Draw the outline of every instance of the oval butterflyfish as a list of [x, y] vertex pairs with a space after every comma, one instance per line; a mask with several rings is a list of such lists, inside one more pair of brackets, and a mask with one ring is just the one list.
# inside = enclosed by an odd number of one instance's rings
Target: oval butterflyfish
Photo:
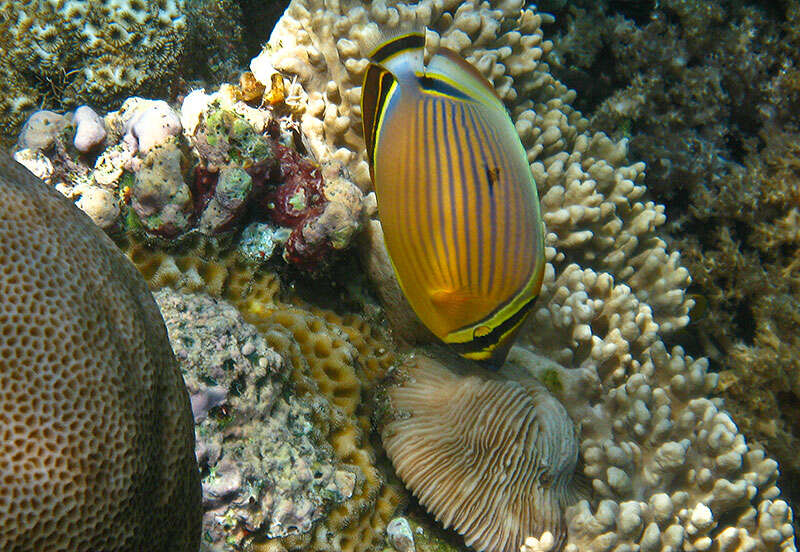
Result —
[[544, 230], [536, 187], [525, 150], [505, 106], [490, 83], [474, 67], [452, 50], [443, 47], [426, 57], [424, 33], [412, 32], [387, 39], [372, 51], [363, 82], [361, 102], [364, 137], [386, 246], [399, 284], [414, 311], [431, 332], [462, 356], [496, 368], [502, 364], [541, 287], [544, 269]]

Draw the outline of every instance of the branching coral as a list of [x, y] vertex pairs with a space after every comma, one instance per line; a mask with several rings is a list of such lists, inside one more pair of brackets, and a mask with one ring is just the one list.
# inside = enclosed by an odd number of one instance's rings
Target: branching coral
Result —
[[[709, 355], [712, 369], [721, 373], [719, 391], [746, 435], [761, 442], [780, 460], [785, 488], [793, 496], [800, 494], [800, 464], [794, 452], [800, 444], [795, 413], [800, 395], [799, 345], [795, 329], [800, 302], [798, 218], [798, 136], [800, 15], [796, 1], [770, 6], [754, 2], [722, 4], [668, 0], [642, 10], [599, 2], [576, 2], [562, 15], [553, 71], [583, 92], [583, 105], [593, 112], [592, 127], [620, 136], [630, 136], [631, 152], [648, 163], [646, 183], [651, 195], [664, 202], [671, 218], [665, 235], [682, 254], [702, 303], [691, 331], [675, 336], [688, 349]], [[586, 90], [581, 84], [606, 80], [604, 89]]]
[[366, 50], [384, 30], [411, 25], [426, 25], [434, 32], [428, 36], [430, 49], [440, 44], [455, 50], [476, 66], [493, 84], [510, 109], [529, 158], [545, 211], [549, 245], [558, 246], [563, 256], [599, 270], [612, 270], [622, 282], [634, 279], [636, 294], [652, 306], [656, 320], [668, 331], [686, 325], [689, 303], [678, 290], [688, 282], [688, 273], [677, 265], [677, 256], [665, 254], [665, 244], [653, 235], [654, 228], [664, 222], [663, 208], [641, 199], [644, 164], [625, 166], [626, 144], [615, 144], [603, 136], [586, 134], [588, 122], [569, 105], [575, 95], [550, 75], [547, 65], [539, 60], [552, 49], [552, 43], [544, 40], [540, 28], [543, 16], [519, 4], [435, 3], [424, 1], [417, 4], [375, 4], [371, 6], [339, 4], [332, 8], [312, 2], [293, 2], [271, 36], [269, 45], [251, 64], [254, 75], [266, 84], [276, 70], [297, 78], [294, 90], [302, 128], [316, 157], [323, 162], [344, 164], [355, 182], [364, 189], [371, 187], [360, 132], [360, 83], [367, 63]]
[[[674, 483], [677, 495], [669, 497], [676, 517], [663, 528], [632, 523], [618, 526], [579, 522], [581, 510], [572, 510], [568, 546], [604, 549], [627, 540], [655, 550], [690, 542], [695, 549], [756, 545], [792, 549], [791, 513], [775, 492], [776, 465], [748, 447], [728, 416], [706, 398], [713, 386], [703, 361], [687, 359], [679, 349], [667, 354], [661, 340], [685, 326], [692, 301], [685, 296], [690, 274], [654, 231], [666, 221], [664, 208], [645, 198], [644, 163], [627, 164], [628, 143], [588, 132], [589, 122], [570, 106], [576, 95], [555, 79], [542, 59], [553, 47], [543, 39], [540, 24], [553, 21], [517, 3], [454, 3], [442, 2], [354, 4], [294, 1], [274, 31], [267, 48], [250, 66], [266, 86], [275, 70], [298, 79], [292, 92], [305, 134], [317, 158], [344, 164], [361, 188], [370, 189], [359, 132], [358, 87], [366, 64], [365, 51], [381, 31], [416, 25], [428, 25], [429, 48], [442, 44], [462, 54], [495, 85], [511, 112], [528, 154], [540, 193], [547, 230], [548, 261], [542, 297], [522, 340], [528, 346], [572, 367], [570, 377], [540, 373], [555, 389], [578, 375], [595, 387], [573, 386], [589, 403], [572, 415], [576, 422], [606, 416], [606, 424], [582, 439], [585, 473], [592, 481], [597, 496], [579, 506], [600, 520], [612, 503], [630, 513], [629, 498], [656, 500], [657, 479]], [[674, 479], [658, 472], [683, 453], [699, 466]], [[667, 436], [660, 454], [638, 457], [639, 439], [649, 444]], [[594, 455], [591, 439], [600, 439], [615, 456], [613, 462]], [[620, 389], [638, 389], [642, 396], [624, 403]], [[542, 535], [535, 547], [553, 546], [553, 538]], [[672, 374], [668, 382], [655, 375], [655, 366]], [[630, 410], [615, 426], [611, 412], [621, 413]], [[775, 517], [757, 521], [759, 512]], [[724, 487], [730, 484], [738, 489], [731, 494]], [[694, 397], [691, 408], [683, 402]]]
[[[592, 550], [624, 546], [653, 550], [668, 550], [683, 546], [698, 550], [741, 550], [751, 546], [777, 550], [794, 550], [792, 516], [787, 504], [778, 498], [776, 462], [765, 457], [762, 450], [749, 448], [728, 414], [707, 397], [718, 377], [707, 372], [707, 361], [691, 359], [679, 347], [668, 353], [660, 341], [648, 349], [641, 366], [620, 386], [599, 385], [591, 369], [567, 370], [520, 349], [512, 352], [511, 363], [523, 366], [551, 385], [575, 418], [583, 422], [581, 445], [585, 474], [592, 479], [594, 505], [584, 500], [566, 511], [570, 526], [570, 540], [566, 551]], [[540, 543], [531, 543], [526, 551], [548, 549]]]

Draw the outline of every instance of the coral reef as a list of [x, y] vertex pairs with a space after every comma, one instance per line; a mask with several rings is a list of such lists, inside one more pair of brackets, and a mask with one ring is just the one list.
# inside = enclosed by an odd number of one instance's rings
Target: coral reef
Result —
[[[348, 248], [362, 223], [364, 209], [361, 191], [336, 167], [321, 166], [298, 152], [288, 119], [268, 106], [255, 108], [240, 99], [246, 95], [248, 78], [242, 77], [243, 88], [227, 85], [212, 95], [199, 90], [187, 95], [179, 113], [163, 101], [135, 97], [125, 100], [120, 110], [106, 114], [102, 129], [97, 128], [98, 119], [86, 105], [66, 116], [46, 111], [33, 113], [20, 137], [15, 158], [72, 199], [104, 229], [113, 235], [123, 231], [144, 233], [146, 237], [178, 246], [186, 236], [195, 233], [240, 245], [250, 258], [264, 263], [280, 245], [284, 262], [311, 272], [323, 271], [339, 251]], [[263, 89], [252, 98], [257, 106], [262, 101]], [[97, 149], [100, 130], [105, 149]], [[243, 238], [241, 229], [249, 224], [249, 232]]]
[[75, 207], [4, 154], [0, 153], [0, 313], [0, 350], [3, 358], [0, 374], [0, 421], [3, 445], [0, 456], [6, 470], [0, 492], [0, 547], [4, 550], [116, 550], [197, 551], [200, 534], [200, 490], [189, 401], [158, 310], [142, 278], [111, 241]]
[[487, 77], [508, 105], [528, 155], [539, 190], [548, 230], [547, 245], [558, 246], [563, 256], [599, 270], [613, 271], [620, 281], [637, 280], [636, 293], [650, 303], [659, 322], [667, 331], [685, 326], [690, 302], [676, 286], [688, 280], [688, 273], [677, 265], [677, 254], [666, 255], [664, 242], [654, 236], [653, 229], [664, 222], [663, 207], [642, 199], [644, 164], [624, 165], [627, 151], [624, 144], [615, 144], [603, 135], [587, 135], [588, 122], [569, 105], [575, 95], [551, 76], [545, 64], [539, 61], [553, 46], [541, 36], [542, 15], [514, 4], [495, 7], [488, 5], [445, 3], [435, 9], [431, 3], [363, 6], [343, 4], [331, 10], [314, 2], [293, 2], [272, 33], [268, 47], [250, 63], [254, 75], [266, 86], [276, 71], [293, 76], [296, 82], [290, 87], [287, 102], [299, 112], [300, 126], [315, 157], [323, 164], [342, 164], [362, 190], [371, 188], [360, 128], [360, 84], [366, 65], [365, 50], [380, 36], [380, 26], [390, 28], [413, 24], [429, 26], [429, 47], [441, 44], [461, 54]]
[[[564, 53], [543, 37], [543, 25], [558, 31], [552, 18], [519, 1], [497, 2], [423, 0], [419, 3], [298, 0], [291, 3], [261, 54], [250, 63], [253, 75], [210, 95], [198, 90], [187, 96], [180, 113], [180, 133], [168, 139], [179, 143], [181, 181], [190, 189], [192, 202], [184, 253], [164, 253], [148, 231], [122, 239], [123, 247], [154, 290], [168, 285], [229, 300], [281, 361], [267, 362], [265, 377], [278, 386], [278, 365], [296, 402], [285, 400], [289, 410], [302, 403], [321, 405], [306, 412], [320, 440], [331, 445], [330, 461], [356, 477], [352, 493], [306, 531], [270, 539], [266, 529], [245, 537], [255, 550], [365, 551], [381, 543], [385, 527], [406, 495], [389, 480], [386, 464], [374, 442], [369, 398], [396, 359], [388, 342], [360, 317], [338, 315], [304, 303], [258, 260], [269, 256], [281, 231], [290, 243], [283, 252], [295, 265], [314, 264], [321, 239], [332, 250], [344, 248], [375, 206], [361, 196], [371, 189], [361, 134], [359, 98], [366, 51], [382, 33], [419, 25], [429, 26], [428, 48], [444, 45], [461, 54], [491, 81], [508, 107], [527, 153], [539, 190], [546, 229], [546, 265], [542, 293], [509, 361], [515, 374], [535, 378], [562, 402], [579, 431], [579, 475], [592, 489], [564, 513], [567, 550], [794, 550], [791, 512], [776, 486], [777, 464], [745, 440], [719, 400], [709, 398], [716, 386], [736, 390], [731, 374], [710, 375], [706, 361], [664, 345], [683, 338], [694, 300], [686, 293], [691, 280], [678, 255], [656, 232], [666, 223], [665, 209], [647, 196], [644, 163], [629, 163], [628, 154], [648, 159], [646, 141], [626, 140], [638, 99], [615, 98], [591, 122], [622, 120], [608, 138], [573, 107], [577, 96], [550, 72]], [[765, 148], [742, 139], [753, 120], [788, 122], [796, 106], [791, 67], [768, 82], [774, 93], [764, 115], [747, 115], [731, 143], [715, 141], [761, 162], [752, 166], [763, 178], [756, 205], [769, 204], [772, 225], [735, 210], [735, 196], [746, 191], [741, 169], [737, 188], [723, 170], [719, 188], [703, 188], [705, 214], [689, 211], [694, 220], [718, 223], [726, 248], [708, 268], [709, 283], [721, 277], [732, 283], [727, 296], [702, 293], [711, 307], [706, 323], [719, 323], [719, 303], [740, 304], [746, 270], [775, 256], [795, 258], [797, 213], [791, 127], [764, 135]], [[53, 118], [57, 131], [31, 126], [46, 149], [26, 148], [16, 154], [29, 168], [75, 199], [84, 186], [97, 186], [113, 194], [126, 214], [136, 174], [146, 154], [114, 124], [102, 152], [76, 155], [72, 123]], [[375, 220], [359, 251], [383, 298], [388, 318], [403, 321], [402, 335], [424, 343], [428, 338], [403, 310]], [[797, 360], [772, 320], [791, 328], [797, 302], [772, 303], [762, 303], [780, 315], [756, 325], [759, 348], [739, 349], [776, 363]], [[727, 6], [695, 10], [693, 1], [666, 0], [670, 17], [652, 21], [657, 38], [704, 41], [705, 37], [676, 38], [675, 29], [708, 16], [721, 29]], [[206, 389], [194, 401], [206, 424], [223, 412], [222, 390]], [[210, 233], [247, 227], [247, 243], [229, 251], [213, 236], [196, 239], [198, 223]], [[662, 55], [662, 46], [647, 54], [646, 18], [618, 24], [622, 36], [637, 38], [645, 57]], [[795, 264], [777, 261], [772, 284], [796, 293]], [[552, 550], [561, 544], [559, 533], [527, 534], [526, 552]], [[715, 87], [713, 75], [698, 73], [698, 90], [749, 98], [741, 86]], [[700, 111], [701, 95], [678, 111], [712, 123], [719, 111]], [[719, 43], [747, 58], [749, 42], [732, 33]], [[266, 173], [280, 173], [285, 166], [290, 172], [273, 177], [287, 188], [270, 195]], [[697, 67], [677, 56], [664, 70], [680, 73]], [[676, 111], [642, 110], [642, 117], [674, 119]], [[693, 221], [670, 207], [674, 230]], [[796, 41], [787, 22], [785, 47], [770, 41], [770, 48], [792, 48]], [[658, 11], [649, 3], [630, 9], [638, 18]], [[602, 39], [588, 46], [589, 56], [603, 57]], [[690, 265], [714, 258], [695, 254], [686, 246]], [[563, 40], [578, 57], [582, 51], [566, 32]], [[743, 256], [738, 243], [747, 240], [756, 248]], [[714, 49], [708, 60], [733, 60]], [[552, 9], [580, 8], [553, 0]], [[672, 81], [657, 80], [663, 96]], [[655, 182], [650, 193], [668, 200]], [[710, 360], [734, 358], [729, 349]], [[222, 474], [245, 473], [228, 465]], [[275, 398], [273, 413], [286, 413]], [[741, 81], [762, 75], [757, 68]], [[585, 32], [588, 44], [598, 33]], [[303, 159], [306, 147], [314, 162]]]
[[[666, 221], [664, 208], [646, 198], [644, 163], [628, 164], [628, 142], [589, 131], [589, 121], [571, 106], [576, 95], [555, 79], [544, 61], [554, 45], [543, 39], [541, 26], [554, 20], [516, 3], [439, 2], [362, 4], [345, 2], [334, 5], [311, 0], [293, 2], [273, 33], [268, 46], [250, 65], [254, 74], [266, 88], [276, 71], [294, 78], [287, 101], [297, 111], [311, 151], [323, 162], [342, 163], [363, 190], [370, 188], [359, 128], [358, 90], [366, 63], [364, 52], [382, 31], [409, 25], [428, 25], [429, 48], [442, 44], [460, 53], [491, 81], [508, 106], [526, 148], [540, 194], [546, 228], [547, 264], [542, 294], [522, 340], [524, 347], [547, 355], [583, 381], [575, 392], [583, 395], [585, 408], [569, 412], [577, 423], [631, 409], [616, 425], [609, 422], [581, 440], [584, 473], [591, 481], [596, 496], [567, 511], [568, 546], [602, 550], [625, 541], [650, 549], [670, 549], [680, 542], [698, 549], [756, 546], [771, 549], [793, 550], [791, 514], [774, 484], [778, 474], [775, 462], [765, 459], [757, 447], [748, 446], [729, 417], [707, 398], [716, 379], [706, 373], [705, 361], [694, 361], [678, 348], [667, 354], [662, 339], [673, 339], [688, 322], [692, 301], [686, 294], [690, 274], [654, 231]], [[631, 498], [662, 507], [666, 504], [650, 476], [675, 485], [664, 513], [664, 538], [658, 521], [646, 526], [630, 516], [617, 527], [612, 505], [632, 513]], [[556, 390], [570, 381], [554, 369], [539, 375]], [[531, 546], [551, 548], [557, 540], [549, 535], [532, 535]], [[673, 479], [674, 459], [689, 459], [691, 467]], [[652, 457], [641, 452], [651, 437], [663, 447]], [[672, 371], [668, 382], [656, 376], [653, 366]], [[641, 394], [628, 403], [619, 389], [634, 390]], [[596, 455], [591, 443], [597, 443], [610, 458]], [[604, 403], [606, 395], [620, 402]]]
[[[800, 345], [796, 330], [800, 302], [798, 214], [800, 210], [798, 155], [800, 90], [799, 83], [800, 5], [793, 1], [768, 6], [758, 2], [720, 3], [669, 0], [638, 7], [602, 2], [572, 2], [560, 18], [552, 61], [553, 72], [578, 89], [595, 128], [630, 140], [631, 154], [647, 162], [646, 182], [650, 194], [665, 204], [670, 219], [664, 233], [693, 275], [693, 290], [701, 302], [690, 330], [674, 336], [672, 341], [710, 358], [711, 369], [720, 373], [718, 392], [747, 438], [760, 442], [781, 464], [783, 490], [800, 499], [800, 460], [795, 453], [800, 443], [796, 412], [800, 399]], [[585, 83], [602, 83], [597, 89], [586, 90]]]
[[[111, 4], [95, 0], [73, 0], [53, 2], [3, 0], [0, 4], [0, 49], [3, 53], [0, 66], [5, 77], [0, 86], [0, 144], [7, 146], [18, 132], [20, 126], [33, 109], [69, 110], [85, 102], [102, 111], [116, 108], [125, 97], [144, 93], [173, 99], [187, 90], [191, 83], [216, 84], [233, 79], [259, 49], [264, 26], [275, 18], [267, 12], [281, 6], [281, 1], [265, 6], [241, 0], [160, 0], [156, 2], [121, 0]], [[244, 34], [243, 29], [259, 24], [258, 33]]]
[[[548, 384], [581, 426], [581, 456], [585, 464], [584, 474], [592, 480], [593, 500], [583, 500], [567, 510], [570, 539], [564, 551], [615, 549], [672, 550], [677, 549], [708, 550], [741, 550], [750, 547], [768, 550], [795, 550], [791, 512], [775, 484], [778, 474], [775, 461], [765, 457], [763, 450], [749, 447], [731, 419], [708, 395], [716, 383], [718, 375], [708, 373], [706, 359], [694, 360], [677, 347], [670, 352], [658, 341], [643, 355], [644, 361], [620, 386], [601, 384], [593, 368], [567, 369], [521, 348], [512, 351], [510, 362]], [[524, 552], [547, 551], [554, 540], [527, 543]]]
[[[216, 313], [228, 321], [236, 320], [236, 325], [246, 338], [226, 339], [227, 347], [217, 351], [218, 358], [230, 355], [233, 366], [252, 363], [252, 359], [242, 358], [241, 352], [248, 340], [260, 351], [267, 344], [272, 385], [283, 385], [283, 399], [274, 397], [273, 417], [291, 413], [308, 417], [314, 428], [304, 427], [302, 434], [312, 433], [325, 443], [315, 445], [316, 455], [329, 444], [333, 456], [325, 456], [337, 469], [356, 475], [351, 497], [338, 504], [328, 501], [330, 511], [310, 528], [303, 524], [283, 537], [278, 530], [270, 536], [268, 526], [252, 533], [232, 531], [226, 534], [237, 540], [243, 538], [256, 550], [305, 550], [365, 552], [382, 541], [385, 528], [404, 496], [400, 488], [387, 483], [378, 462], [379, 455], [369, 438], [371, 427], [364, 394], [372, 391], [370, 382], [379, 381], [395, 360], [381, 332], [356, 315], [342, 316], [312, 307], [294, 306], [284, 302], [292, 296], [282, 292], [278, 275], [242, 262], [233, 254], [221, 255], [212, 249], [198, 247], [177, 257], [132, 240], [123, 249], [155, 290], [169, 286], [175, 289], [207, 293], [230, 302], [251, 326], [244, 324], [231, 309], [218, 303], [211, 312], [191, 319], [209, 320], [207, 327], [221, 328], [229, 322], [210, 316]], [[231, 399], [229, 414], [252, 412], [256, 401]], [[200, 408], [221, 400], [224, 393], [211, 390], [200, 394], [195, 401]], [[262, 463], [279, 462], [283, 470], [286, 459], [264, 454]], [[262, 381], [251, 390], [265, 388], [265, 401], [268, 381]], [[224, 381], [236, 382], [234, 367]], [[288, 443], [301, 443], [303, 436], [295, 434]], [[261, 443], [271, 443], [274, 436], [263, 435]], [[186, 345], [180, 345], [179, 355], [190, 350]], [[243, 469], [229, 466], [225, 468], [229, 473]], [[274, 450], [264, 446], [263, 452]], [[229, 524], [236, 516], [228, 516]], [[201, 331], [193, 326], [189, 331]]]

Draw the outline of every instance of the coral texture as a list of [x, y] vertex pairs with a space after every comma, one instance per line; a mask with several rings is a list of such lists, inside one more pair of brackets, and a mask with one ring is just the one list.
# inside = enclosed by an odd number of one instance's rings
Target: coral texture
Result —
[[[557, 546], [562, 546], [567, 536], [562, 512], [575, 498], [574, 477], [578, 455], [578, 441], [574, 425], [563, 407], [537, 379], [530, 377], [517, 381], [488, 379], [480, 373], [457, 374], [444, 365], [417, 354], [415, 359], [401, 369], [407, 380], [388, 390], [391, 408], [396, 411], [395, 418], [381, 427], [383, 444], [399, 475], [420, 501], [447, 528], [452, 527], [463, 536], [467, 545], [478, 551], [517, 552], [526, 536], [549, 531], [556, 535]], [[450, 365], [457, 361], [450, 357]]]
[[[800, 304], [800, 264], [798, 141], [800, 94], [800, 6], [794, 1], [768, 6], [761, 2], [721, 3], [666, 0], [655, 5], [627, 6], [603, 2], [574, 2], [560, 20], [556, 51], [552, 57], [554, 72], [579, 89], [583, 106], [592, 114], [592, 126], [616, 136], [629, 136], [632, 154], [648, 163], [646, 182], [650, 194], [665, 204], [670, 220], [663, 233], [681, 255], [694, 280], [692, 290], [702, 299], [690, 330], [672, 338], [692, 352], [709, 356], [711, 369], [720, 373], [719, 393], [748, 439], [759, 441], [780, 462], [782, 489], [795, 498], [800, 497], [800, 433], [796, 413], [800, 399], [800, 345], [796, 329]], [[586, 83], [602, 83], [603, 88], [586, 89]]]
[[277, 70], [297, 78], [289, 93], [300, 115], [300, 126], [320, 163], [343, 163], [356, 184], [366, 190], [371, 187], [360, 127], [360, 85], [367, 63], [366, 52], [384, 31], [418, 25], [428, 25], [430, 49], [440, 44], [458, 52], [485, 75], [508, 106], [528, 155], [539, 190], [548, 234], [546, 244], [559, 247], [560, 261], [565, 257], [598, 270], [613, 272], [621, 283], [631, 281], [638, 297], [649, 302], [656, 318], [666, 331], [686, 325], [690, 303], [681, 291], [688, 283], [688, 273], [678, 265], [678, 254], [666, 254], [665, 244], [652, 231], [665, 220], [662, 207], [643, 199], [644, 164], [624, 165], [627, 151], [624, 143], [614, 143], [604, 136], [587, 134], [588, 122], [569, 105], [575, 95], [554, 78], [540, 58], [551, 50], [552, 44], [542, 38], [542, 16], [516, 2], [494, 6], [469, 2], [373, 4], [369, 9], [361, 4], [341, 3], [332, 8], [313, 2], [293, 2], [271, 35], [268, 47], [250, 63], [254, 75], [266, 85]]
[[[243, 329], [256, 344], [265, 340], [270, 349], [280, 355], [281, 371], [288, 380], [284, 390], [293, 389], [287, 404], [292, 412], [308, 415], [314, 427], [310, 430], [330, 445], [333, 455], [331, 463], [356, 477], [351, 496], [339, 504], [329, 501], [330, 509], [325, 517], [311, 527], [299, 525], [287, 534], [269, 533], [269, 526], [253, 533], [243, 532], [232, 515], [226, 519], [239, 529], [231, 536], [238, 542], [251, 544], [258, 551], [314, 549], [325, 552], [366, 552], [382, 540], [385, 528], [404, 496], [396, 486], [385, 482], [385, 477], [377, 465], [377, 454], [369, 438], [371, 426], [362, 394], [370, 389], [370, 382], [381, 378], [395, 360], [380, 332], [356, 315], [340, 316], [332, 312], [286, 304], [278, 275], [237, 261], [235, 255], [220, 256], [215, 250], [200, 246], [181, 255], [173, 256], [139, 243], [129, 242], [123, 248], [155, 290], [167, 286], [186, 291], [200, 291], [229, 300], [245, 320], [258, 330], [258, 337]], [[241, 470], [249, 461], [225, 468], [231, 471]], [[276, 417], [286, 412], [277, 398]], [[285, 458], [280, 458], [280, 470], [285, 469]], [[305, 411], [302, 404], [311, 405], [311, 412]], [[293, 437], [292, 444], [302, 441], [301, 437]], [[264, 436], [264, 443], [272, 442]]]
[[200, 534], [200, 490], [188, 396], [170, 348], [163, 322], [142, 278], [108, 238], [79, 210], [4, 154], [0, 158], [0, 355], [0, 422], [3, 446], [0, 455], [5, 471], [0, 497], [0, 547], [4, 550], [130, 550], [197, 551]]
[[[46, 110], [33, 113], [21, 133], [15, 158], [77, 203], [108, 233], [135, 232], [175, 245], [192, 233], [235, 242], [250, 259], [265, 263], [279, 246], [285, 263], [313, 272], [322, 272], [339, 252], [349, 247], [363, 220], [363, 193], [334, 166], [322, 166], [301, 153], [291, 121], [283, 109], [261, 104], [266, 89], [256, 87], [251, 106], [241, 98], [248, 97], [252, 75], [243, 74], [240, 86], [226, 85], [212, 95], [198, 89], [187, 95], [179, 113], [164, 101], [133, 97], [125, 100], [120, 109], [105, 115], [103, 137], [105, 149], [94, 150], [100, 143], [86, 139], [86, 106], [64, 116]], [[245, 237], [242, 228], [252, 222]], [[76, 144], [89, 147], [84, 153]]]
[[[766, 457], [762, 450], [748, 446], [729, 415], [707, 396], [717, 382], [717, 375], [708, 373], [705, 359], [694, 360], [677, 347], [670, 352], [658, 341], [643, 356], [644, 360], [620, 386], [601, 384], [591, 363], [579, 369], [566, 369], [521, 347], [511, 351], [510, 363], [547, 383], [582, 427], [581, 450], [585, 475], [592, 481], [592, 500], [583, 500], [568, 509], [569, 539], [565, 552], [608, 549], [674, 550], [678, 549], [703, 550], [795, 550], [791, 511], [775, 485], [778, 474], [775, 461]], [[554, 540], [530, 541], [524, 552], [544, 552]]]
[[163, 88], [177, 69], [188, 31], [186, 16], [187, 6], [183, 0], [161, 0], [157, 2], [145, 2], [130, 0], [108, 3], [85, 0], [70, 0], [65, 2], [3, 1], [0, 5], [0, 32], [3, 55], [0, 64], [4, 78], [0, 86], [0, 134], [7, 138], [13, 135], [29, 110], [41, 105], [77, 107], [83, 101], [102, 107], [111, 100], [124, 98], [148, 87]]
[[[696, 549], [752, 547], [793, 550], [791, 514], [774, 484], [778, 474], [776, 464], [748, 446], [729, 417], [707, 398], [716, 379], [706, 373], [705, 360], [694, 361], [677, 348], [668, 354], [661, 341], [687, 325], [692, 301], [686, 294], [690, 274], [654, 231], [666, 221], [663, 207], [645, 198], [644, 163], [627, 164], [628, 144], [589, 130], [589, 122], [571, 106], [576, 95], [554, 78], [543, 59], [553, 48], [542, 36], [541, 25], [553, 21], [518, 2], [489, 3], [485, 2], [355, 3], [326, 3], [311, 1], [294, 1], [272, 34], [268, 47], [251, 64], [252, 73], [267, 86], [275, 71], [297, 78], [287, 97], [298, 113], [312, 151], [322, 161], [341, 162], [364, 190], [370, 187], [359, 127], [359, 88], [366, 63], [365, 52], [381, 32], [417, 25], [429, 26], [429, 48], [442, 44], [460, 53], [491, 81], [508, 106], [526, 149], [540, 194], [547, 233], [547, 265], [541, 297], [521, 342], [567, 367], [584, 384], [573, 392], [584, 398], [583, 408], [569, 410], [574, 420], [585, 427], [598, 415], [610, 421], [580, 439], [585, 472], [597, 495], [567, 512], [568, 548], [606, 549], [621, 541], [656, 550], [670, 550], [684, 543]], [[656, 479], [675, 484], [662, 520], [618, 523], [607, 513], [632, 501], [663, 503]], [[555, 389], [570, 379], [554, 369], [539, 375]], [[553, 536], [534, 535], [537, 547], [554, 546]], [[683, 466], [675, 457], [687, 459], [692, 467], [672, 478], [671, 471]], [[642, 453], [649, 440], [662, 446], [654, 456]], [[641, 395], [627, 403], [620, 388], [631, 394], [635, 387]], [[668, 382], [661, 378], [666, 366], [673, 372]], [[614, 458], [596, 456], [596, 448]]]
[[292, 395], [285, 385], [288, 374], [281, 356], [270, 348], [254, 327], [246, 323], [233, 306], [202, 294], [183, 294], [166, 288], [156, 292], [155, 296], [165, 320], [171, 342], [189, 390], [194, 413], [197, 437], [196, 452], [201, 466], [205, 510], [203, 546], [209, 550], [222, 550], [233, 541], [242, 542], [253, 532], [269, 539], [306, 533], [324, 516], [331, 504], [340, 503], [352, 496], [358, 472], [342, 469], [317, 427], [314, 418], [330, 416], [323, 401], [308, 403]]

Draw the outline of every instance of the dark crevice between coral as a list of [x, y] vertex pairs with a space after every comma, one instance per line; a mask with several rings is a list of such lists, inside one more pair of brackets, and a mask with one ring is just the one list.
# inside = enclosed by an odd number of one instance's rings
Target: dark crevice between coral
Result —
[[275, 25], [289, 4], [289, 0], [237, 0], [243, 15], [241, 23], [245, 31], [244, 36], [247, 58], [250, 59], [258, 55], [271, 33]]
[[[609, 44], [604, 43], [592, 65], [584, 69], [556, 71], [559, 78], [570, 88], [576, 91], [577, 95], [573, 106], [583, 113], [593, 113], [604, 101], [618, 90], [626, 88], [630, 84], [628, 80], [620, 77], [621, 73], [616, 67], [617, 60]], [[565, 61], [565, 66], [570, 68], [573, 64], [567, 54]]]
[[653, 11], [656, 7], [656, 0], [610, 0], [608, 4], [610, 11], [622, 15], [627, 18], [632, 20], [638, 25], [644, 25], [650, 21]]
[[755, 340], [756, 328], [756, 323], [749, 299], [744, 299], [735, 304], [731, 309], [733, 316], [733, 323], [736, 329], [736, 335], [740, 338], [742, 342], [748, 346], [753, 346]]
[[787, 426], [790, 430], [792, 434], [800, 434], [800, 418], [795, 414], [800, 412], [800, 397], [789, 391], [781, 391], [776, 393], [776, 397], [782, 417]]

